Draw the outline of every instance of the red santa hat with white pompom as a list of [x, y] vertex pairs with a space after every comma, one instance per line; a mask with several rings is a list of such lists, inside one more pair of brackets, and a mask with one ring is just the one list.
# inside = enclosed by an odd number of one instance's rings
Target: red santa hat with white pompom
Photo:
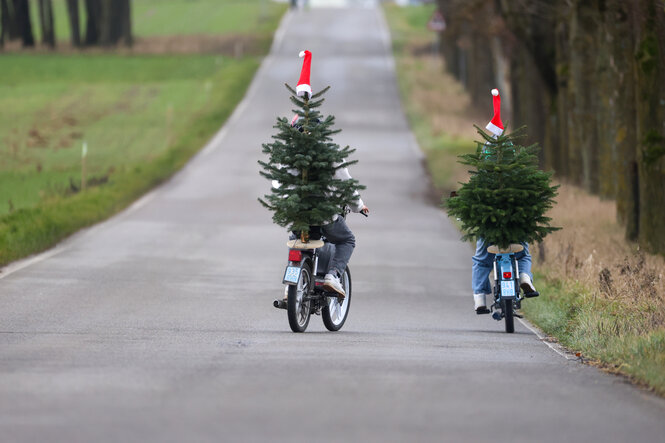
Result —
[[300, 78], [297, 85], [296, 90], [298, 96], [302, 96], [306, 93], [311, 98], [312, 90], [310, 84], [310, 77], [311, 59], [312, 55], [310, 51], [304, 50], [299, 53], [299, 57], [304, 58]]
[[498, 89], [492, 89], [491, 93], [493, 96], [493, 101], [494, 115], [490, 122], [487, 124], [486, 129], [490, 131], [496, 137], [500, 136], [504, 130], [504, 126], [501, 120], [500, 115], [500, 97]]

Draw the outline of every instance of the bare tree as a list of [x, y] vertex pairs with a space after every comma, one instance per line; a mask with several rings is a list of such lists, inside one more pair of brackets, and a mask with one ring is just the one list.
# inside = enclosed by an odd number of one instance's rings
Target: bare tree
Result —
[[99, 44], [99, 28], [101, 12], [101, 4], [100, 0], [85, 0], [85, 6], [87, 18], [84, 44], [88, 46]]
[[42, 42], [52, 48], [55, 48], [55, 39], [54, 24], [52, 0], [39, 0], [38, 4], [39, 8], [39, 14], [42, 33]]
[[119, 25], [118, 34], [118, 41], [122, 41], [124, 45], [129, 46], [133, 44], [132, 28], [131, 13], [131, 5], [130, 0], [119, 0], [118, 3], [119, 18], [118, 21]]
[[4, 47], [5, 35], [8, 30], [8, 10], [6, 0], [0, 0], [0, 48]]
[[79, 4], [78, 0], [67, 0], [67, 7], [70, 25], [71, 33], [71, 42], [74, 47], [80, 47], [81, 45], [80, 16], [79, 18]]
[[24, 47], [31, 47], [35, 44], [30, 15], [30, 6], [28, 0], [14, 0], [13, 4], [14, 10], [14, 18]]
[[121, 40], [126, 45], [130, 46], [132, 44], [131, 21], [131, 6], [129, 0], [86, 0], [87, 22], [85, 45], [94, 45], [110, 46], [118, 44]]
[[20, 38], [20, 34], [14, 16], [14, 3], [10, 0], [0, 0], [0, 8], [2, 15], [2, 23], [1, 21], [2, 28], [0, 31], [2, 35], [0, 39], [9, 41]]

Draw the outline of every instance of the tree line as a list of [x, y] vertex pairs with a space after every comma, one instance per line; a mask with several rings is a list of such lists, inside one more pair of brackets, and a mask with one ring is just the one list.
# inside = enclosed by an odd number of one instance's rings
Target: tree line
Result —
[[579, 185], [593, 193], [616, 200], [619, 220], [625, 227], [627, 237], [654, 252], [665, 253], [665, 61], [665, 6], [662, 0], [437, 0], [448, 26], [441, 34], [441, 52], [447, 67], [466, 87], [476, 104], [487, 106], [490, 88], [497, 87], [502, 91], [503, 102], [510, 110], [508, 119], [512, 127], [527, 125], [531, 139], [542, 144], [541, 165], [554, 171], [559, 179]]
[[[131, 46], [133, 42], [131, 27], [131, 5], [130, 0], [65, 0], [71, 36], [71, 43], [73, 47], [96, 46], [111, 46], [119, 44]], [[37, 7], [38, 24], [41, 36], [41, 43], [53, 49], [56, 45], [56, 41], [52, 0], [0, 0], [0, 47], [4, 46], [5, 42], [16, 40], [20, 40], [24, 47], [34, 47], [36, 43], [33, 28], [31, 9]]]

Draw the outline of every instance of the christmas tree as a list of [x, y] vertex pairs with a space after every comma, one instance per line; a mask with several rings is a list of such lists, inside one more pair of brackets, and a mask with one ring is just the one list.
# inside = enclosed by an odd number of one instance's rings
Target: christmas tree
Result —
[[346, 205], [354, 200], [356, 191], [364, 189], [355, 179], [341, 180], [335, 178], [335, 171], [358, 162], [345, 160], [356, 150], [347, 146], [342, 148], [332, 141], [332, 136], [342, 130], [333, 129], [335, 118], [331, 116], [323, 117], [318, 109], [324, 101], [322, 97], [329, 87], [311, 96], [306, 92], [299, 97], [298, 92], [286, 84], [287, 88], [291, 94], [290, 100], [298, 107], [294, 111], [296, 115], [290, 123], [285, 117], [278, 117], [274, 128], [279, 131], [273, 136], [274, 142], [263, 144], [263, 151], [268, 157], [268, 161], [258, 161], [263, 169], [259, 174], [274, 182], [270, 193], [259, 199], [262, 205], [274, 212], [273, 220], [276, 224], [301, 233], [301, 239], [305, 242], [311, 226], [317, 226], [330, 222], [336, 214], [340, 213]]
[[491, 244], [504, 248], [513, 243], [540, 241], [548, 234], [561, 228], [549, 226], [551, 219], [544, 214], [553, 206], [558, 186], [550, 186], [551, 174], [538, 169], [537, 153], [539, 149], [537, 144], [524, 147], [518, 143], [518, 139], [524, 137], [524, 127], [510, 134], [503, 135], [503, 126], [499, 121], [500, 127], [490, 136], [476, 126], [483, 140], [478, 142], [476, 153], [461, 155], [461, 163], [472, 167], [470, 180], [462, 186], [455, 196], [450, 197], [445, 203], [448, 209], [448, 215], [459, 219], [462, 224], [463, 240], [481, 237]]

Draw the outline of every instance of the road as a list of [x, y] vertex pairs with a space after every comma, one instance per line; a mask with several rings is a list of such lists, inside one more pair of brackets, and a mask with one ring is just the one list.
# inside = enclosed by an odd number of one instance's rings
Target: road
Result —
[[[502, 324], [473, 312], [469, 287], [471, 251], [442, 212], [428, 198], [429, 185], [418, 148], [402, 112], [385, 23], [379, 8], [369, 7], [302, 10], [285, 17], [270, 55], [266, 58], [244, 101], [211, 143], [174, 178], [113, 219], [77, 234], [48, 253], [8, 266], [0, 275], [0, 437], [5, 442], [361, 441], [542, 442], [664, 442], [665, 402], [617, 378], [560, 355], [520, 322], [512, 335], [502, 332]], [[270, 140], [276, 115], [290, 117], [292, 107], [282, 83], [297, 83], [303, 48], [313, 51], [312, 80], [314, 91], [331, 84], [322, 112], [337, 116], [337, 143], [358, 149], [351, 173], [368, 187], [362, 196], [372, 211], [371, 217], [349, 216], [358, 243], [350, 264], [355, 284], [349, 319], [341, 332], [328, 333], [316, 316], [305, 334], [291, 334], [284, 311], [273, 309], [271, 302], [282, 293], [281, 278], [286, 259], [286, 231], [271, 224], [270, 215], [255, 199], [266, 192], [270, 183], [258, 175], [261, 144]]]

